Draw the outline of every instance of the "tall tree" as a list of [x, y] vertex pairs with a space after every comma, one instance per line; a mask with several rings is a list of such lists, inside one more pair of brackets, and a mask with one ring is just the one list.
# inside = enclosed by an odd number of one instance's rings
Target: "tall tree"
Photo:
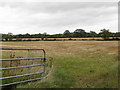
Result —
[[70, 37], [70, 31], [69, 30], [65, 30], [65, 32], [63, 34], [64, 37]]
[[94, 37], [93, 38], [97, 36], [97, 33], [93, 31], [90, 31], [90, 37]]
[[74, 36], [77, 37], [85, 37], [86, 35], [86, 34], [85, 30], [81, 29], [76, 29], [74, 32]]

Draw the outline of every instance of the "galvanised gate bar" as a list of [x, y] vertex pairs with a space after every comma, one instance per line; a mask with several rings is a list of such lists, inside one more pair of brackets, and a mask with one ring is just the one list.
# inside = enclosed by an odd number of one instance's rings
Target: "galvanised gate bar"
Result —
[[[0, 50], [3, 50], [1, 51], [6, 50], [19, 50], [19, 51], [23, 50], [27, 50], [29, 54], [29, 52], [35, 50], [39, 50], [43, 51], [43, 57], [35, 58], [19, 58], [5, 59], [0, 59], [1, 63], [3, 61], [11, 61], [26, 60], [36, 60], [34, 59], [42, 60], [43, 64], [37, 64], [24, 66], [10, 67], [4, 68], [0, 68], [1, 71], [4, 70], [18, 69], [23, 68], [27, 68], [39, 66], [43, 66], [43, 68], [44, 68], [42, 72], [31, 73], [27, 74], [18, 75], [5, 77], [0, 78], [0, 80], [2, 80], [14, 78], [26, 76], [29, 76], [39, 74], [47, 72], [46, 71], [46, 53], [44, 49], [24, 49], [16, 48], [18, 49], [14, 48], [0, 48]], [[38, 78], [30, 79], [22, 81], [9, 83], [8, 84], [4, 84], [0, 85], [0, 87], [5, 86], [13, 85], [22, 83], [32, 81], [43, 79], [45, 77], [40, 77]]]

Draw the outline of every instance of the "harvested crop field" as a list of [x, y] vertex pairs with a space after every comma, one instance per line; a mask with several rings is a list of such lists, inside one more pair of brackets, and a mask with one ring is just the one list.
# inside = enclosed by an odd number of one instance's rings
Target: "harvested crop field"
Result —
[[2, 42], [2, 47], [5, 48], [42, 48], [46, 50], [47, 54], [47, 60], [49, 60], [49, 58], [53, 58], [53, 67], [51, 70], [51, 71], [45, 79], [34, 82], [32, 82], [24, 84], [20, 84], [16, 87], [19, 88], [118, 88], [118, 41], [21, 41], [19, 42]]

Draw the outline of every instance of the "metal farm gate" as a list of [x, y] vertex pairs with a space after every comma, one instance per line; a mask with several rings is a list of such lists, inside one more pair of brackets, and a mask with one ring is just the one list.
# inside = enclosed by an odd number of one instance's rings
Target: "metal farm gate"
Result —
[[[6, 76], [4, 77], [0, 77], [0, 80], [8, 80], [9, 82], [9, 79], [19, 78], [17, 77], [21, 78], [19, 77], [26, 77], [34, 75], [41, 74], [46, 72], [46, 54], [44, 49], [24, 49], [16, 48], [18, 49], [13, 48], [15, 49], [11, 48], [0, 48], [1, 51], [5, 51], [7, 52], [12, 51], [16, 51], [20, 52], [25, 51], [27, 52], [27, 56], [26, 58], [22, 57], [12, 58], [3, 59], [4, 57], [1, 59], [0, 58], [0, 62], [9, 62], [9, 63], [14, 61], [18, 61], [16, 62], [20, 63], [20, 61], [29, 62], [30, 60], [35, 61], [33, 60], [38, 60], [40, 61], [36, 63], [38, 64], [25, 65], [19, 66], [20, 65], [16, 66], [11, 66], [13, 67], [9, 66], [11, 67], [2, 66], [2, 68], [0, 68], [1, 73], [3, 71], [7, 71], [7, 72], [12, 69], [15, 70], [15, 69], [19, 70], [17, 69], [29, 68], [36, 67], [38, 66], [43, 67], [43, 71], [39, 72], [35, 72], [24, 74], [23, 73], [18, 75], [11, 75], [13, 76], [8, 75], [6, 78]], [[7, 86], [15, 85], [18, 84], [31, 81], [39, 80], [44, 78], [44, 76], [38, 76], [38, 78], [32, 78], [32, 79], [30, 78], [26, 80], [13, 82], [11, 84], [11, 82], [6, 84], [6, 83], [0, 85], [0, 87]], [[33, 56], [31, 59], [29, 53], [32, 51], [39, 51], [37, 52], [42, 51], [42, 55], [44, 56], [41, 57], [37, 57], [33, 58]], [[7, 53], [2, 53], [5, 54]]]

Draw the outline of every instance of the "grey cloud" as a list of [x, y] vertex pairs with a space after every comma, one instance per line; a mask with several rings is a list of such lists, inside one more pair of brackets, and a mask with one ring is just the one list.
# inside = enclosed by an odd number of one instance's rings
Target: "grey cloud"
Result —
[[[61, 26], [76, 24], [84, 25], [84, 24], [88, 25], [95, 24], [106, 21], [106, 20], [109, 21], [113, 19], [115, 19], [114, 16], [116, 17], [117, 13], [115, 10], [117, 8], [115, 8], [111, 10], [111, 8], [102, 8], [102, 9], [98, 11], [98, 9], [96, 8], [87, 8], [89, 9], [78, 10], [78, 9], [76, 10], [62, 13], [62, 15], [57, 15], [55, 16], [59, 18], [54, 18], [51, 20], [48, 21], [50, 22], [45, 21], [42, 23], [45, 23], [44, 26], [53, 26], [53, 27], [57, 25], [58, 27]], [[111, 18], [112, 17], [114, 18]]]
[[[86, 26], [86, 27], [94, 25], [99, 25], [100, 22], [103, 26], [103, 27], [100, 28], [104, 28], [104, 24], [106, 21], [106, 23], [111, 22], [115, 20], [117, 20], [117, 3], [109, 2], [84, 2], [86, 3], [80, 2], [31, 2], [8, 2], [6, 3], [4, 2], [0, 4], [0, 6], [4, 8], [4, 7], [9, 6], [9, 8], [23, 11], [27, 11], [24, 13], [30, 13], [25, 16], [24, 14], [22, 17], [19, 18], [22, 20], [14, 21], [16, 22], [11, 21], [11, 27], [12, 25], [12, 24], [19, 28], [19, 29], [23, 29], [29, 27], [28, 29], [33, 26], [34, 27], [38, 28], [38, 30], [42, 28], [48, 28], [46, 29], [53, 28], [59, 28], [59, 32], [61, 28], [61, 27], [72, 26]], [[47, 15], [48, 15], [48, 17], [44, 19], [40, 14]], [[31, 31], [33, 29], [32, 27]], [[6, 21], [5, 23], [7, 23]], [[53, 32], [52, 30], [51, 32]]]
[[35, 13], [43, 12], [44, 13], [57, 13], [61, 12], [72, 11], [78, 9], [93, 8], [98, 8], [105, 7], [107, 8], [113, 6], [113, 8], [116, 4], [117, 3], [109, 2], [26, 2], [28, 3], [24, 2], [6, 2], [8, 3], [3, 2], [4, 7], [6, 5], [8, 5], [12, 8], [20, 8], [28, 10]]

